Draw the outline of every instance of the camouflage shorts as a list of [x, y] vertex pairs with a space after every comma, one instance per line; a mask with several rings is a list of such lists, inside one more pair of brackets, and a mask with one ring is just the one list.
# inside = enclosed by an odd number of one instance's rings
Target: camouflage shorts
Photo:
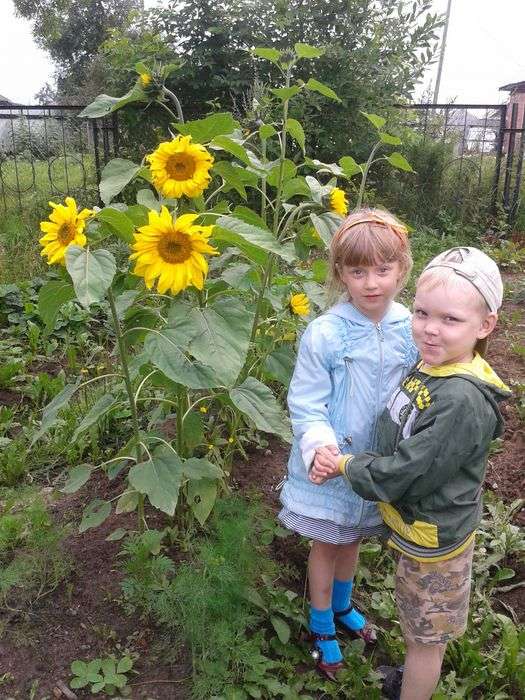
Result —
[[431, 563], [419, 562], [403, 555], [399, 557], [396, 575], [396, 598], [401, 628], [406, 640], [422, 644], [443, 644], [462, 635], [465, 631], [467, 623], [471, 582], [471, 572], [474, 542], [468, 548], [456, 557], [446, 561]]

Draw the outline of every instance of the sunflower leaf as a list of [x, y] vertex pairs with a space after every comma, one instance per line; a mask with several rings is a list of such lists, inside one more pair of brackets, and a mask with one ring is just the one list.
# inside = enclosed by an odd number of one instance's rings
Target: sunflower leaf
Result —
[[170, 516], [174, 515], [183, 473], [182, 462], [174, 451], [165, 445], [161, 445], [151, 454], [151, 459], [146, 462], [135, 465], [130, 469], [128, 477], [130, 483], [139, 493], [146, 494], [152, 505]]
[[105, 205], [108, 205], [115, 196], [121, 192], [124, 188], [137, 174], [141, 170], [140, 166], [128, 160], [117, 158], [108, 162], [102, 172], [99, 186], [100, 196]]
[[287, 418], [272, 392], [268, 387], [253, 377], [248, 377], [241, 385], [230, 390], [230, 397], [235, 406], [252, 420], [258, 430], [278, 435], [288, 442], [291, 442], [291, 434]]
[[77, 298], [86, 309], [93, 303], [102, 301], [113, 280], [116, 270], [116, 264], [115, 259], [111, 253], [103, 249], [92, 251], [71, 244], [65, 253], [66, 267], [72, 279]]
[[203, 478], [196, 480], [191, 480], [188, 485], [187, 490], [187, 501], [200, 525], [204, 525], [212, 510], [216, 500], [218, 487], [216, 480]]
[[63, 280], [52, 280], [41, 287], [38, 299], [38, 312], [45, 324], [45, 333], [48, 334], [53, 331], [60, 308], [67, 302], [75, 298], [75, 292], [73, 287], [69, 281]]
[[333, 90], [329, 87], [313, 78], [310, 78], [307, 82], [305, 87], [310, 90], [320, 93], [324, 96], [339, 102], [341, 102], [341, 100]]
[[295, 251], [292, 245], [279, 243], [272, 234], [270, 230], [253, 225], [231, 215], [219, 217], [213, 232], [214, 239], [226, 241], [236, 246], [252, 260], [263, 265], [267, 257], [266, 253], [272, 253], [291, 263], [295, 258]]
[[106, 207], [96, 214], [97, 219], [108, 224], [113, 231], [126, 243], [133, 243], [134, 237], [135, 226], [132, 220], [123, 212], [111, 207]]
[[147, 101], [147, 97], [143, 90], [136, 84], [124, 95], [120, 97], [114, 97], [104, 94], [99, 95], [77, 115], [80, 118], [96, 118], [103, 117], [115, 111], [132, 102], [141, 101]]
[[236, 129], [240, 129], [240, 125], [229, 112], [213, 114], [202, 119], [181, 123], [173, 123], [173, 127], [180, 133], [184, 135], [190, 135], [193, 141], [197, 143], [204, 144], [209, 142], [217, 136], [230, 134]]

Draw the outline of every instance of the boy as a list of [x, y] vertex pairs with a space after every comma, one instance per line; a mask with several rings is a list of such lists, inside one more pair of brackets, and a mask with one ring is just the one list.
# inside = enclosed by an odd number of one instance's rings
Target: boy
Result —
[[365, 499], [378, 502], [384, 520], [391, 530], [387, 543], [397, 551], [396, 596], [400, 622], [407, 648], [404, 669], [384, 668], [385, 690], [389, 697], [404, 700], [429, 700], [437, 686], [447, 641], [463, 635], [467, 622], [474, 535], [482, 513], [481, 494], [490, 442], [504, 431], [497, 403], [511, 393], [482, 357], [487, 338], [494, 329], [503, 294], [503, 287], [497, 264], [477, 248], [451, 248], [428, 263], [417, 283], [412, 322], [413, 336], [422, 359], [392, 396], [378, 423], [378, 450], [357, 455], [337, 455], [333, 446], [318, 449], [309, 477], [316, 483], [344, 474], [356, 492]]

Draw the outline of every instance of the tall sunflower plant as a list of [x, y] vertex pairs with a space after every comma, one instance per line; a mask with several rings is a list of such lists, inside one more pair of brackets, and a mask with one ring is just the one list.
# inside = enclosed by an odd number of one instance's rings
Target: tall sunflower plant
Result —
[[[269, 433], [290, 442], [290, 429], [280, 398], [289, 382], [294, 363], [296, 332], [316, 307], [323, 308], [326, 262], [315, 252], [326, 248], [348, 209], [346, 190], [355, 176], [361, 176], [361, 201], [368, 171], [377, 158], [378, 145], [366, 164], [359, 164], [350, 156], [342, 156], [337, 163], [327, 164], [306, 157], [306, 137], [300, 122], [289, 115], [291, 101], [300, 93], [313, 92], [340, 102], [334, 90], [314, 79], [292, 79], [298, 61], [320, 58], [324, 49], [296, 43], [293, 52], [261, 47], [253, 51], [254, 58], [271, 61], [283, 76], [283, 85], [267, 90], [268, 98], [255, 105], [256, 128], [246, 129], [229, 113], [214, 113], [200, 120], [185, 121], [180, 103], [164, 82], [176, 65], [151, 67], [138, 63], [136, 83], [122, 99], [101, 94], [80, 116], [91, 118], [104, 116], [131, 103], [159, 103], [173, 118], [169, 137], [139, 163], [117, 158], [105, 165], [99, 187], [101, 206], [80, 210], [73, 198], [67, 197], [64, 204], [51, 203], [49, 219], [41, 223], [42, 256], [59, 272], [40, 291], [39, 310], [48, 331], [52, 330], [61, 306], [73, 298], [86, 309], [105, 308], [114, 328], [116, 369], [88, 380], [74, 379], [45, 408], [33, 444], [58, 425], [59, 415], [81, 388], [101, 380], [112, 389], [97, 398], [76, 429], [73, 439], [126, 406], [131, 417], [129, 440], [113, 458], [98, 465], [73, 466], [63, 490], [70, 493], [80, 489], [98, 468], [111, 479], [123, 471], [125, 488], [114, 501], [95, 499], [84, 511], [80, 531], [99, 525], [112, 513], [137, 511], [140, 530], [146, 526], [144, 501], [187, 524], [192, 517], [204, 524], [221, 489], [227, 489], [234, 452], [243, 452], [250, 435]], [[400, 140], [384, 131], [384, 118], [365, 114], [380, 136], [377, 144], [396, 145]], [[411, 168], [398, 152], [386, 157], [395, 168]], [[169, 417], [176, 427], [173, 439], [159, 428]]]

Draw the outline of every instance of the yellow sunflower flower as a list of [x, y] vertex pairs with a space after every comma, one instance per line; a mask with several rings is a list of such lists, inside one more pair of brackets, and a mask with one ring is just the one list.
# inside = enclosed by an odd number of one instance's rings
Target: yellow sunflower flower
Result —
[[66, 196], [65, 205], [48, 202], [52, 209], [49, 220], [40, 223], [40, 229], [45, 235], [38, 240], [43, 247], [41, 257], [47, 257], [49, 265], [57, 263], [64, 264], [64, 257], [68, 246], [72, 244], [84, 247], [87, 241], [84, 231], [87, 219], [94, 213], [87, 208], [79, 212], [74, 198]]
[[301, 293], [291, 295], [289, 303], [290, 308], [293, 313], [300, 316], [307, 316], [310, 312], [310, 302], [306, 294]]
[[153, 153], [147, 156], [154, 184], [157, 190], [166, 197], [179, 198], [185, 195], [189, 197], [198, 197], [208, 186], [211, 179], [209, 171], [215, 161], [203, 145], [192, 143], [191, 136], [184, 136], [180, 135], [171, 141], [161, 143]]
[[140, 84], [142, 88], [147, 88], [151, 82], [152, 78], [152, 76], [148, 73], [140, 73], [139, 78]]
[[346, 216], [348, 212], [348, 203], [344, 191], [339, 188], [335, 187], [331, 192], [329, 198], [330, 208], [334, 211], [342, 216]]
[[151, 289], [156, 279], [158, 292], [162, 294], [169, 290], [175, 295], [190, 285], [202, 290], [208, 269], [208, 263], [203, 254], [217, 255], [218, 251], [207, 243], [213, 227], [194, 225], [194, 221], [199, 217], [195, 214], [183, 214], [174, 221], [167, 208], [163, 206], [160, 213], [149, 211], [149, 224], [139, 228], [132, 248], [135, 252], [131, 253], [130, 260], [136, 260], [134, 274], [144, 277], [146, 286]]

